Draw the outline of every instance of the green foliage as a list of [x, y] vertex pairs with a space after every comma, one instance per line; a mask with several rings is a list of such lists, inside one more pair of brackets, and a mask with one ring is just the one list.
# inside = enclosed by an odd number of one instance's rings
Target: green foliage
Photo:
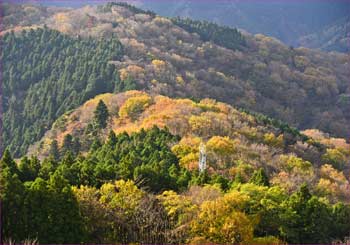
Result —
[[2, 219], [1, 218], [2, 228], [2, 235], [7, 238], [11, 237], [13, 239], [18, 240], [22, 240], [27, 238], [23, 236], [24, 229], [23, 225], [24, 223], [23, 216], [24, 212], [23, 201], [24, 194], [25, 192], [23, 183], [20, 180], [18, 174], [18, 170], [8, 151], [6, 149], [5, 153], [0, 162], [1, 166], [0, 179], [0, 192]]
[[261, 167], [260, 169], [254, 172], [252, 177], [251, 178], [249, 182], [257, 185], [266, 186], [270, 186], [268, 177], [265, 172]]
[[57, 170], [70, 184], [79, 186], [81, 184], [99, 187], [105, 182], [117, 179], [133, 179], [142, 186], [154, 192], [158, 192], [164, 189], [172, 189], [176, 190], [186, 188], [191, 178], [189, 172], [179, 167], [178, 160], [176, 156], [170, 151], [170, 145], [176, 142], [178, 138], [170, 134], [168, 130], [160, 130], [157, 126], [147, 131], [143, 130], [138, 133], [134, 133], [130, 135], [123, 133], [116, 136], [112, 130], [103, 145], [96, 137], [87, 156], [83, 157], [73, 150], [74, 140], [72, 136], [67, 134], [64, 139], [63, 145], [61, 149], [61, 161], [59, 162], [52, 157], [45, 160], [39, 174], [42, 178], [47, 179]]
[[22, 182], [30, 181], [34, 181], [38, 175], [41, 167], [39, 159], [36, 157], [34, 156], [30, 158], [30, 159], [26, 157], [22, 158], [21, 160], [18, 168], [20, 173], [20, 178]]
[[[166, 131], [155, 127], [149, 130], [131, 134], [124, 133], [117, 135], [111, 130], [105, 143], [97, 146], [84, 157], [80, 154], [74, 155], [68, 150], [58, 163], [51, 157], [44, 160], [41, 165], [37, 158], [22, 158], [18, 167], [7, 150], [1, 160], [2, 170], [0, 176], [0, 195], [4, 210], [3, 227], [3, 235], [18, 240], [38, 238], [40, 243], [80, 243], [84, 242], [107, 243], [129, 243], [133, 242], [156, 243], [177, 243], [204, 239], [208, 242], [236, 242], [279, 243], [283, 241], [290, 243], [328, 243], [335, 239], [343, 240], [349, 229], [350, 208], [348, 204], [339, 203], [334, 205], [311, 194], [307, 186], [303, 184], [299, 190], [289, 195], [277, 186], [268, 187], [269, 181], [263, 170], [259, 169], [253, 173], [249, 183], [234, 183], [229, 191], [229, 180], [218, 174], [213, 175], [206, 172], [191, 172], [178, 166], [178, 160], [169, 149], [179, 139]], [[179, 195], [174, 192], [165, 192], [160, 196], [161, 202], [153, 197], [152, 193], [170, 189], [177, 190], [185, 190], [190, 184], [203, 189], [203, 194], [190, 188], [186, 195]], [[215, 193], [197, 185], [214, 184]], [[171, 232], [175, 237], [168, 237]], [[171, 194], [170, 198], [165, 193]]]
[[282, 236], [284, 236], [289, 243], [329, 243], [331, 237], [332, 217], [330, 208], [326, 203], [322, 202], [315, 196], [311, 195], [306, 185], [303, 185], [298, 192], [291, 195], [289, 199], [285, 201], [283, 205], [286, 209], [282, 216], [282, 225], [281, 230]]
[[218, 174], [213, 176], [212, 175], [210, 183], [216, 185], [214, 184], [219, 185], [220, 189], [224, 190], [225, 191], [229, 189], [229, 181], [230, 183], [229, 179], [226, 178], [221, 175]]
[[118, 92], [125, 91], [133, 90], [137, 89], [137, 85], [133, 79], [130, 76], [124, 80], [119, 81], [115, 86], [114, 92]]
[[52, 175], [48, 181], [38, 178], [28, 187], [26, 197], [24, 201], [24, 206], [27, 210], [26, 217], [29, 222], [27, 223], [25, 232], [23, 233], [32, 238], [37, 238], [40, 243], [79, 243], [84, 241], [85, 237], [82, 220], [78, 207], [78, 203], [74, 196], [68, 183], [64, 178], [57, 173]]
[[349, 223], [350, 217], [350, 204], [338, 203], [332, 207], [332, 213], [333, 217], [332, 221], [334, 225], [332, 228], [332, 237], [334, 237], [340, 239], [346, 234], [348, 234], [348, 233], [350, 229], [350, 221]]
[[100, 100], [94, 112], [94, 121], [98, 128], [101, 129], [106, 128], [107, 124], [107, 121], [109, 117], [109, 114], [108, 109], [104, 102], [101, 100]]
[[66, 135], [65, 135], [61, 149], [61, 157], [63, 157], [66, 153], [70, 151], [71, 152], [72, 152], [73, 144], [73, 139], [72, 135], [68, 134]]
[[[0, 192], [0, 196], [2, 204], [2, 212], [4, 212], [2, 223], [2, 233], [5, 239], [12, 239], [20, 241], [30, 238], [37, 239], [42, 243], [66, 243], [70, 242], [79, 243], [84, 241], [84, 233], [77, 203], [66, 180], [57, 173], [51, 175], [48, 181], [36, 177], [40, 164], [38, 160], [34, 158], [30, 159], [25, 158], [21, 161], [19, 174], [22, 176], [20, 180], [17, 174], [11, 173], [15, 170], [7, 167], [1, 169], [0, 180], [1, 187]], [[8, 156], [4, 156], [1, 161], [2, 166], [8, 165]]]
[[[86, 158], [80, 156], [74, 157], [69, 149], [73, 141], [70, 135], [66, 136], [63, 144], [64, 154], [58, 164], [52, 157], [43, 161], [42, 166], [36, 158], [22, 158], [19, 170], [7, 149], [0, 163], [2, 167], [1, 178], [1, 200], [7, 213], [4, 220], [4, 234], [8, 237], [18, 240], [22, 240], [26, 238], [38, 238], [39, 243], [79, 243], [85, 241], [86, 237], [83, 220], [79, 213], [78, 204], [71, 191], [70, 184], [78, 186], [85, 184], [100, 186], [106, 181], [120, 179], [136, 179], [142, 187], [146, 187], [151, 191], [157, 192], [166, 189], [177, 189], [187, 186], [189, 178], [177, 181], [179, 175], [186, 175], [179, 169], [178, 160], [170, 151], [169, 144], [179, 139], [166, 131], [155, 127], [148, 131], [143, 130], [139, 133], [130, 135], [124, 133], [117, 136], [111, 132], [105, 144], [97, 146]], [[114, 198], [109, 201], [109, 190], [115, 191], [114, 187], [110, 189], [107, 184], [103, 185], [101, 200], [105, 200], [112, 210], [120, 208], [131, 211], [136, 209], [140, 200], [136, 201], [135, 196], [128, 197], [132, 188], [129, 181], [119, 181], [117, 187], [118, 191]], [[150, 212], [144, 215], [152, 215]], [[121, 191], [125, 187], [125, 191]]]
[[145, 14], [149, 15], [153, 17], [154, 17], [157, 15], [153, 12], [148, 10], [146, 11], [129, 4], [125, 2], [110, 2], [106, 4], [105, 5], [99, 6], [99, 10], [103, 12], [111, 12], [111, 8], [114, 6], [119, 6], [124, 7], [128, 9], [132, 12], [136, 14]]
[[49, 155], [56, 161], [58, 161], [60, 157], [60, 154], [57, 140], [53, 140], [50, 144], [50, 148]]
[[77, 202], [66, 180], [56, 173], [50, 177], [50, 180], [46, 181], [38, 178], [30, 185], [25, 203], [29, 206], [26, 207], [32, 212], [28, 212], [28, 220], [30, 220], [27, 229], [27, 233], [29, 237], [37, 236], [40, 243], [77, 243], [82, 242], [84, 238], [84, 234], [82, 226], [82, 220], [79, 211]]
[[210, 182], [210, 177], [207, 171], [206, 170], [202, 172], [196, 171], [193, 175], [190, 183], [192, 184], [190, 185], [202, 185], [206, 184]]
[[[103, 101], [99, 101], [90, 124], [84, 130], [90, 141], [84, 139], [83, 149], [90, 147], [89, 152], [80, 152], [79, 131], [66, 133], [60, 150], [56, 140], [51, 141], [49, 157], [41, 162], [36, 157], [22, 158], [18, 164], [13, 160], [10, 151], [5, 151], [1, 161], [0, 196], [3, 207], [3, 234], [16, 240], [38, 238], [40, 243], [183, 243], [191, 241], [238, 243], [278, 243], [282, 240], [291, 243], [330, 243], [334, 239], [344, 239], [349, 230], [350, 209], [348, 204], [341, 203], [334, 205], [313, 195], [305, 185], [299, 191], [286, 193], [273, 180], [299, 181], [301, 174], [310, 172], [310, 183], [318, 173], [311, 161], [299, 155], [304, 149], [299, 142], [310, 143], [310, 139], [286, 123], [258, 114], [247, 115], [222, 104], [195, 107], [205, 113], [199, 117], [198, 126], [209, 129], [204, 123], [211, 112], [221, 112], [226, 119], [226, 110], [234, 111], [225, 122], [218, 117], [217, 129], [208, 146], [210, 153], [224, 163], [235, 164], [230, 171], [216, 171], [210, 161], [208, 170], [200, 173], [179, 166], [179, 158], [169, 149], [180, 140], [168, 131], [157, 128], [130, 134], [124, 133], [116, 135], [112, 130], [105, 141], [101, 142], [107, 130], [96, 130], [107, 128], [108, 110]], [[36, 30], [25, 31], [20, 34], [9, 33], [3, 36], [1, 56], [4, 69], [5, 144], [17, 156], [25, 151], [28, 145], [39, 138], [55, 119], [98, 93], [127, 90], [137, 87], [131, 76], [122, 81], [109, 61], [119, 59], [123, 52], [115, 36], [110, 39], [73, 38], [45, 28]], [[187, 96], [206, 87], [212, 97], [218, 96], [224, 100], [262, 111], [271, 108], [264, 98], [277, 105], [270, 115], [280, 118], [297, 115], [304, 118], [303, 126], [309, 117], [296, 101], [289, 102], [290, 95], [296, 92], [306, 98], [299, 101], [322, 106], [329, 99], [332, 89], [312, 84], [322, 76], [315, 76], [306, 84], [303, 77], [312, 75], [301, 72], [308, 70], [307, 57], [294, 57], [299, 50], [285, 50], [273, 52], [267, 48], [272, 42], [251, 40], [252, 48], [245, 44], [245, 39], [237, 30], [206, 22], [177, 19], [172, 22], [188, 31], [198, 33], [202, 39], [239, 52], [229, 52], [221, 58], [214, 55], [213, 71], [207, 72], [198, 65], [190, 48], [180, 56], [190, 60], [198, 73], [191, 70], [175, 70], [184, 74], [185, 91], [173, 90], [169, 81], [166, 93]], [[133, 121], [135, 128], [144, 125], [139, 116], [155, 100], [148, 95], [129, 98], [118, 111], [121, 118]], [[324, 153], [322, 160], [342, 170], [348, 157], [345, 153], [336, 149], [326, 151], [323, 145], [313, 142], [315, 159]], [[194, 46], [193, 50], [211, 59], [216, 47], [201, 42], [202, 46]], [[122, 3], [112, 3], [100, 8], [101, 12], [110, 12], [113, 5], [126, 7], [134, 13], [152, 14]], [[180, 195], [173, 192], [163, 205], [152, 195], [170, 189], [185, 193]], [[190, 154], [196, 159], [196, 146], [186, 146], [177, 148], [179, 156]], [[204, 195], [192, 190], [209, 184], [218, 189], [212, 193], [204, 189]], [[273, 166], [276, 150], [285, 152], [285, 158], [280, 158], [279, 166]], [[158, 120], [165, 124], [171, 120], [171, 109], [161, 119], [149, 120], [147, 125]], [[262, 168], [254, 171], [261, 164], [275, 176], [271, 183]], [[65, 125], [68, 117], [63, 116], [56, 126], [61, 130]], [[271, 145], [260, 145], [267, 131]], [[192, 108], [183, 106], [178, 110], [189, 116]], [[226, 121], [231, 135], [224, 137]], [[298, 77], [296, 81], [288, 81], [282, 76]], [[239, 61], [237, 64], [224, 65], [230, 59]], [[263, 49], [261, 57], [255, 53], [255, 48]], [[175, 126], [180, 128], [185, 124], [178, 119]], [[279, 61], [275, 56], [283, 56], [287, 63]], [[270, 80], [278, 80], [278, 85], [269, 83]], [[344, 176], [342, 188], [348, 186]], [[337, 83], [342, 84], [341, 78], [335, 76]], [[274, 136], [280, 135], [279, 141], [274, 142]], [[283, 94], [274, 89], [283, 88]], [[233, 137], [242, 141], [231, 142]], [[288, 154], [295, 151], [298, 157]], [[249, 102], [242, 95], [248, 94]], [[173, 65], [169, 58], [165, 63]], [[341, 91], [347, 90], [343, 83]], [[179, 50], [183, 40], [179, 40]]]
[[334, 167], [339, 170], [343, 170], [343, 169], [345, 166], [346, 161], [347, 161], [345, 156], [340, 150], [336, 149], [327, 149], [326, 153], [322, 156], [322, 159], [323, 163], [328, 163], [332, 165]]
[[6, 169], [7, 167], [12, 174], [17, 174], [17, 176], [19, 172], [16, 164], [12, 157], [10, 152], [9, 149], [6, 149], [4, 152], [0, 162], [0, 165], [1, 169]]
[[109, 61], [119, 59], [123, 53], [121, 44], [115, 37], [98, 40], [90, 38], [84, 39], [80, 37], [74, 38], [49, 29], [45, 28], [25, 31], [18, 35], [11, 32], [1, 37], [1, 56], [3, 75], [3, 101], [4, 109], [3, 122], [5, 126], [3, 134], [4, 145], [8, 146], [15, 156], [25, 153], [29, 145], [39, 139], [50, 125], [61, 115], [97, 94], [114, 91], [119, 81], [119, 77], [113, 65], [108, 64]]
[[292, 244], [311, 243], [329, 243], [334, 239], [343, 239], [347, 234], [348, 223], [345, 221], [349, 215], [349, 206], [342, 204], [331, 205], [326, 201], [321, 199], [316, 196], [312, 195], [306, 185], [302, 185], [299, 190], [288, 196], [284, 191], [277, 187], [258, 186], [250, 183], [238, 186], [237, 189], [250, 197], [248, 204], [245, 206], [245, 210], [254, 217], [259, 217], [259, 222], [255, 229], [254, 233], [259, 237], [266, 236], [273, 236]]
[[[148, 131], [141, 130], [141, 132], [129, 135], [125, 134], [120, 134], [114, 139], [113, 134], [103, 146], [97, 149], [88, 156], [87, 161], [96, 159], [97, 163], [95, 169], [95, 175], [101, 176], [110, 176], [112, 179], [117, 177], [125, 179], [131, 179], [138, 180], [143, 185], [148, 187], [153, 191], [157, 192], [163, 189], [178, 189], [176, 182], [177, 172], [179, 171], [178, 160], [169, 148], [169, 144], [178, 140], [167, 131], [159, 129], [155, 127]], [[115, 140], [116, 144], [110, 144]], [[172, 171], [169, 169], [175, 169]]]
[[176, 18], [172, 18], [173, 23], [191, 33], [198, 33], [203, 41], [211, 41], [216, 44], [233, 50], [239, 49], [243, 46], [245, 46], [245, 40], [243, 36], [236, 28], [232, 28], [225, 26], [220, 26], [216, 24], [211, 22], [205, 21], [192, 20], [188, 18], [184, 19], [178, 17]]
[[107, 140], [107, 141], [106, 143], [112, 147], [116, 144], [118, 139], [117, 139], [116, 135], [112, 129], [109, 133]]

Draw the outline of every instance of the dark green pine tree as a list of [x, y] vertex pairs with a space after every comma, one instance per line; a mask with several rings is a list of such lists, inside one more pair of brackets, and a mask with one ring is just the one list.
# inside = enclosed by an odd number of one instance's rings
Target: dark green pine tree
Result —
[[41, 166], [39, 159], [35, 156], [32, 156], [30, 159], [26, 156], [22, 158], [19, 164], [18, 169], [20, 173], [19, 177], [20, 179], [23, 183], [27, 181], [34, 181], [36, 177], [37, 177], [40, 170]]
[[31, 169], [30, 164], [30, 160], [26, 156], [21, 159], [21, 160], [18, 168], [20, 172], [20, 176], [19, 176], [21, 181], [23, 182], [28, 181], [33, 181], [35, 178], [34, 173], [33, 175]]
[[5, 150], [4, 154], [0, 162], [1, 163], [0, 180], [0, 200], [2, 205], [1, 208], [2, 239], [8, 239], [10, 238], [15, 240], [20, 241], [25, 239], [24, 234], [24, 229], [25, 229], [23, 217], [23, 198], [25, 195], [25, 189], [23, 183], [20, 181], [16, 164], [13, 160], [8, 150]]
[[64, 138], [61, 150], [61, 157], [62, 157], [69, 151], [71, 151], [72, 153], [73, 147], [73, 139], [72, 135], [68, 134], [64, 137]]
[[117, 138], [116, 135], [112, 129], [109, 133], [107, 141], [107, 144], [113, 147], [117, 142]]
[[60, 157], [59, 148], [58, 149], [58, 144], [57, 140], [53, 140], [50, 145], [50, 150], [49, 152], [51, 157], [56, 161], [58, 161]]
[[81, 146], [79, 139], [80, 138], [75, 137], [73, 140], [72, 145], [72, 152], [74, 155], [74, 156], [78, 155], [80, 150]]
[[350, 228], [350, 221], [349, 223], [350, 217], [350, 204], [338, 203], [333, 206], [332, 211], [332, 217], [333, 222], [331, 223], [335, 224], [331, 227], [332, 235], [332, 237], [342, 240], [343, 238], [349, 234]]
[[262, 168], [258, 169], [259, 170], [254, 171], [253, 175], [250, 180], [249, 182], [257, 185], [264, 186], [269, 186], [269, 180], [265, 172]]
[[94, 112], [94, 121], [97, 127], [100, 129], [106, 128], [107, 124], [107, 120], [109, 116], [109, 112], [107, 107], [103, 101], [101, 100], [100, 100]]
[[25, 202], [27, 212], [26, 216], [31, 222], [28, 223], [26, 228], [28, 233], [28, 236], [37, 238], [40, 243], [55, 243], [59, 244], [70, 243], [79, 243], [84, 242], [85, 236], [82, 218], [79, 212], [78, 204], [76, 199], [67, 180], [57, 171], [46, 181], [40, 178], [38, 178], [28, 186], [28, 191]]
[[16, 164], [11, 155], [10, 151], [7, 149], [6, 149], [0, 161], [0, 165], [1, 169], [8, 167], [12, 174], [18, 174], [19, 172]]
[[102, 145], [98, 138], [95, 138], [90, 148], [90, 152], [94, 152], [99, 149]]
[[334, 225], [334, 220], [332, 220], [332, 215], [330, 207], [316, 196], [312, 196], [306, 184], [303, 184], [298, 191], [292, 194], [283, 204], [286, 208], [285, 212], [281, 215], [282, 219], [281, 231], [285, 236], [287, 242], [293, 244], [305, 243], [306, 244], [316, 243], [321, 244], [326, 244], [331, 242], [331, 236]]

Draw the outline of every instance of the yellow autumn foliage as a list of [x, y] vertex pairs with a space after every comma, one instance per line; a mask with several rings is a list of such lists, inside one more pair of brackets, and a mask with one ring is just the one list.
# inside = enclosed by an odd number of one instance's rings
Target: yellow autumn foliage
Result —
[[249, 199], [249, 197], [236, 191], [232, 191], [222, 197], [212, 201], [204, 202], [200, 207], [199, 213], [196, 219], [194, 219], [191, 225], [192, 231], [196, 236], [201, 237], [213, 243], [244, 243], [253, 239], [253, 223], [247, 215], [241, 210]]
[[321, 166], [320, 171], [320, 178], [318, 183], [316, 187], [317, 192], [322, 195], [332, 199], [336, 201], [340, 199], [340, 198], [345, 199], [349, 199], [350, 197], [349, 191], [350, 185], [343, 172], [337, 170], [330, 165], [329, 164], [325, 164]]
[[184, 85], [185, 83], [185, 82], [182, 77], [183, 76], [177, 76], [176, 78], [176, 82], [180, 85]]
[[195, 211], [197, 210], [197, 206], [191, 203], [191, 202], [186, 196], [180, 195], [173, 191], [164, 191], [163, 193], [157, 196], [157, 199], [159, 199], [167, 212], [167, 213], [172, 220], [177, 220], [175, 221], [179, 224], [183, 224], [184, 222], [188, 222], [192, 216], [193, 216]]
[[145, 94], [145, 95], [138, 96], [127, 99], [125, 103], [121, 106], [119, 112], [119, 116], [123, 118], [128, 117], [134, 120], [135, 120], [137, 116], [141, 113], [150, 105], [152, 100], [151, 97]]
[[327, 149], [325, 154], [322, 157], [323, 162], [326, 163], [333, 164], [331, 165], [337, 168], [338, 169], [343, 169], [347, 160], [345, 155], [342, 151], [341, 149]]
[[321, 177], [329, 179], [333, 181], [333, 182], [344, 183], [347, 181], [345, 177], [343, 172], [337, 170], [330, 165], [328, 164], [323, 164], [320, 169], [320, 173]]
[[282, 134], [277, 137], [272, 133], [265, 133], [264, 136], [264, 141], [267, 145], [275, 147], [283, 147], [283, 136]]
[[210, 139], [206, 144], [208, 152], [209, 151], [212, 151], [216, 153], [217, 154], [222, 155], [222, 156], [231, 154], [235, 152], [236, 145], [240, 142], [236, 140], [236, 141], [231, 140], [230, 138], [226, 136], [226, 137], [219, 136], [215, 136], [211, 138]]
[[152, 60], [152, 64], [155, 68], [159, 70], [164, 68], [166, 63], [162, 60], [154, 59], [156, 60]]
[[136, 186], [133, 181], [129, 180], [125, 181], [126, 180], [119, 180], [112, 183], [107, 183], [102, 185], [100, 189], [100, 195], [101, 193], [100, 201], [105, 204], [112, 208], [120, 208], [126, 210], [126, 212], [131, 212], [135, 210], [141, 199], [145, 194], [145, 193]]

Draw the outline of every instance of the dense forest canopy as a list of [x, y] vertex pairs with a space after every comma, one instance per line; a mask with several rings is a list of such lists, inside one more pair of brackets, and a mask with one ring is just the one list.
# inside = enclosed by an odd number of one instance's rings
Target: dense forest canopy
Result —
[[3, 71], [3, 101], [4, 109], [3, 122], [5, 126], [3, 134], [4, 145], [8, 147], [16, 156], [24, 154], [28, 146], [39, 139], [57, 117], [79, 105], [83, 102], [99, 93], [110, 92], [114, 91], [119, 80], [117, 72], [108, 62], [112, 60], [118, 60], [123, 53], [122, 47], [117, 38], [96, 40], [91, 38], [87, 39], [79, 37], [74, 38], [46, 28], [42, 29], [23, 30], [20, 34], [8, 33], [1, 37], [1, 59]]
[[216, 44], [233, 50], [237, 49], [245, 44], [245, 40], [242, 34], [235, 28], [223, 27], [213, 23], [205, 21], [194, 21], [190, 19], [173, 18], [172, 20], [174, 23], [190, 33], [198, 33], [203, 41], [211, 41]]
[[[337, 239], [343, 240], [349, 231], [350, 206], [340, 203], [334, 204], [311, 193], [306, 184], [301, 185], [297, 191], [289, 192], [279, 185], [271, 184], [263, 168], [250, 172], [246, 180], [247, 168], [228, 178], [224, 176], [207, 172], [190, 171], [179, 164], [180, 159], [172, 152], [170, 145], [180, 140], [165, 130], [154, 128], [129, 135], [125, 132], [116, 136], [112, 130], [104, 143], [94, 143], [86, 156], [68, 149], [63, 145], [60, 150], [61, 156], [56, 160], [53, 154], [41, 162], [35, 157], [23, 157], [18, 166], [12, 159], [10, 154], [7, 150], [1, 160], [2, 171], [0, 176], [2, 207], [6, 214], [3, 220], [3, 236], [20, 241], [26, 239], [37, 239], [41, 243], [81, 243], [85, 242], [108, 243], [201, 243], [205, 242], [226, 243], [240, 243], [279, 244], [283, 242], [294, 243], [327, 243]], [[222, 143], [219, 143], [219, 151], [223, 152]], [[186, 192], [178, 194], [173, 190]], [[308, 164], [300, 162], [295, 164]]]

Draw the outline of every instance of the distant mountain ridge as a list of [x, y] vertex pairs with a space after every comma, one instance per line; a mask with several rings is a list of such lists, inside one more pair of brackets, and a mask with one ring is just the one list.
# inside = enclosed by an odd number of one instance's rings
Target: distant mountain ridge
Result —
[[[343, 18], [349, 17], [350, 9], [350, 5], [348, 1], [339, 0], [331, 1], [314, 0], [304, 1], [279, 1], [271, 0], [267, 1], [251, 0], [247, 1], [237, 0], [220, 0], [215, 2], [215, 7], [213, 7], [213, 1], [207, 0], [184, 0], [174, 1], [126, 0], [124, 1], [142, 8], [151, 10], [161, 15], [165, 16], [174, 17], [178, 16], [201, 20], [213, 21], [221, 25], [226, 25], [243, 29], [254, 34], [261, 33], [265, 35], [272, 36], [289, 45], [296, 46], [301, 45], [312, 48], [319, 48], [328, 51], [339, 51], [343, 52], [344, 49], [337, 46], [327, 45], [327, 41], [320, 37], [319, 41], [311, 40], [310, 46], [305, 42], [298, 40], [305, 40], [304, 36], [308, 36], [322, 31], [327, 26], [338, 23]], [[51, 5], [77, 7], [81, 7], [87, 4], [95, 5], [115, 1], [105, 1], [91, 0], [83, 1], [79, 0], [71, 1], [40, 1], [34, 0], [30, 2]], [[341, 28], [341, 26], [337, 27], [332, 28]]]
[[[306, 47], [322, 49], [326, 51], [335, 51], [346, 52], [349, 48], [349, 41], [347, 44], [341, 43], [332, 45], [324, 38], [312, 40], [307, 38], [314, 33], [324, 32], [325, 27], [333, 25], [332, 29], [336, 29], [338, 33], [330, 32], [338, 36], [350, 32], [342, 28], [341, 20], [350, 16], [350, 2], [341, 0], [331, 1], [277, 1], [273, 0], [267, 1], [252, 0], [248, 1], [232, 0], [221, 0], [216, 2], [205, 0], [156, 1], [140, 0], [126, 0], [124, 1], [142, 8], [151, 10], [161, 15], [165, 16], [174, 17], [178, 16], [201, 20], [213, 21], [221, 25], [226, 25], [243, 29], [254, 34], [261, 33], [265, 35], [272, 36], [289, 45], [296, 47], [301, 45]], [[78, 7], [88, 4], [94, 5], [99, 4], [103, 4], [110, 1], [98, 1], [94, 0], [82, 1], [34, 1], [32, 3], [41, 3], [47, 5]], [[310, 40], [310, 45], [307, 40]]]
[[327, 51], [350, 52], [350, 15], [342, 18], [327, 26], [321, 30], [317, 32], [303, 37], [299, 39], [299, 44], [305, 47], [312, 48], [318, 48]]
[[[179, 1], [163, 4], [158, 1], [143, 1], [142, 6], [146, 8], [151, 9], [163, 15], [170, 16], [179, 16], [212, 21], [223, 24], [244, 29], [254, 34], [259, 33], [275, 37], [287, 44], [295, 46], [299, 46], [298, 38], [309, 34], [320, 31], [326, 26], [339, 20], [345, 17], [349, 17], [350, 9], [350, 2], [342, 1], [284, 1], [280, 2], [276, 1], [250, 1], [246, 2], [242, 1], [217, 1], [215, 8], [212, 7], [213, 1], [181, 0]], [[322, 40], [316, 48], [323, 48]], [[329, 47], [329, 50], [342, 51]]]

